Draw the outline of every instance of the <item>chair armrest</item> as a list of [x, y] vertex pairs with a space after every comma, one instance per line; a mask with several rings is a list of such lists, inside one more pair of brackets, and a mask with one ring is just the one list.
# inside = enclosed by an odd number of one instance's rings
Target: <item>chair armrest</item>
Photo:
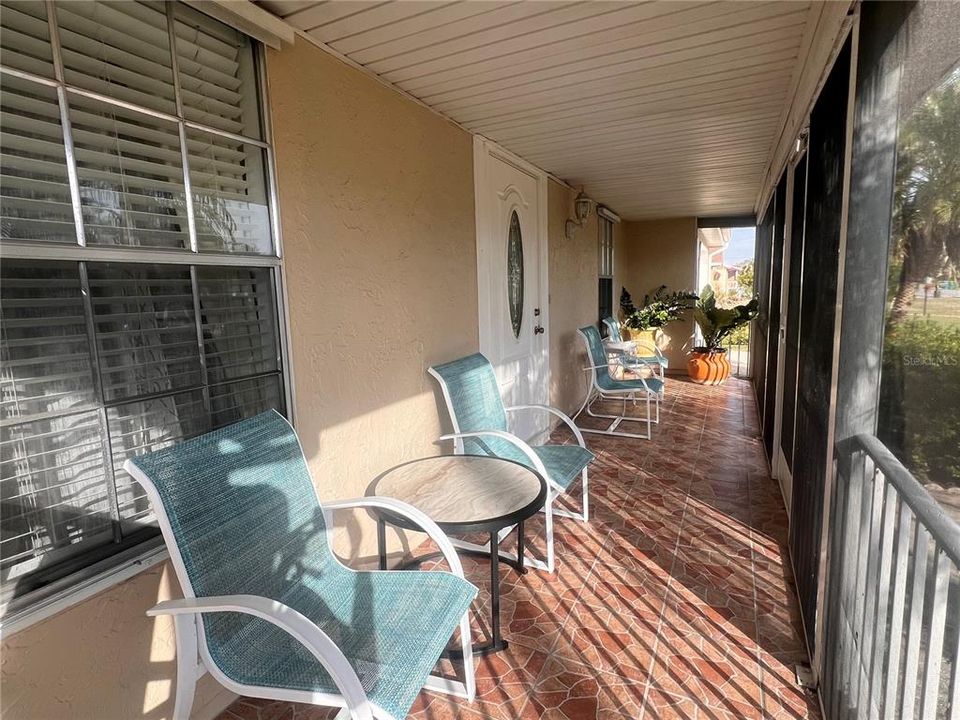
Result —
[[584, 439], [582, 434], [571, 418], [561, 411], [550, 406], [539, 404], [523, 404], [504, 408], [507, 413], [519, 410], [537, 410], [548, 413], [560, 418], [569, 428], [573, 433], [581, 447], [586, 448]]
[[438, 440], [461, 440], [467, 438], [496, 437], [512, 444], [520, 450], [532, 464], [534, 468], [554, 490], [563, 491], [550, 477], [541, 459], [536, 455], [528, 444], [518, 437], [510, 433], [499, 430], [486, 430], [460, 433], [454, 433], [441, 436]]
[[318, 660], [334, 681], [352, 713], [355, 720], [374, 720], [370, 703], [357, 675], [342, 652], [328, 635], [304, 615], [280, 602], [261, 596], [239, 594], [226, 596], [214, 596], [163, 601], [146, 612], [149, 616], [169, 615], [176, 616], [228, 612], [241, 613], [258, 617], [282, 629], [303, 645]]
[[635, 367], [641, 365], [645, 366], [653, 372], [653, 365], [643, 358], [633, 355], [618, 357], [618, 362], [621, 367], [628, 369], [632, 366]]
[[443, 554], [452, 572], [460, 578], [465, 578], [461, 562], [454, 547], [445, 533], [431, 518], [415, 507], [407, 503], [394, 498], [379, 496], [371, 496], [323, 503], [324, 510], [337, 510], [362, 507], [380, 508], [402, 516], [414, 522], [436, 543]]
[[583, 371], [594, 370], [605, 368], [609, 368], [612, 365], [616, 364], [616, 360], [610, 360], [609, 362], [599, 365], [586, 366], [582, 368]]

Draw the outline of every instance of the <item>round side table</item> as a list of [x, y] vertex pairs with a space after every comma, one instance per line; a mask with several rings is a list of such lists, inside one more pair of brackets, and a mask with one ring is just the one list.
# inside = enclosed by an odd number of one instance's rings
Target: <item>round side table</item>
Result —
[[[508, 642], [501, 637], [499, 567], [501, 561], [523, 573], [524, 536], [523, 523], [543, 507], [547, 492], [546, 481], [533, 470], [517, 462], [488, 456], [451, 455], [424, 458], [401, 464], [379, 475], [370, 486], [371, 494], [392, 497], [408, 503], [425, 513], [447, 534], [488, 533], [490, 540], [490, 551], [457, 548], [459, 553], [489, 557], [491, 568], [491, 641], [473, 650], [481, 655], [506, 649]], [[377, 513], [379, 561], [381, 569], [386, 569], [386, 523], [408, 530], [421, 531], [413, 522], [380, 509]], [[499, 531], [515, 524], [517, 528], [517, 559], [499, 553]], [[413, 566], [442, 555], [437, 552], [413, 558], [401, 567]]]

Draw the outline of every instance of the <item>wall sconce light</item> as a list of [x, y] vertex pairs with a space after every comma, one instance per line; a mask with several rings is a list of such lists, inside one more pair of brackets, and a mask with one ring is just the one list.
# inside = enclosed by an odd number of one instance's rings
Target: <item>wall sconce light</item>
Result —
[[577, 228], [583, 227], [590, 214], [593, 202], [584, 192], [582, 187], [574, 202], [574, 207], [575, 219], [567, 219], [565, 226], [565, 232], [567, 239], [572, 239]]

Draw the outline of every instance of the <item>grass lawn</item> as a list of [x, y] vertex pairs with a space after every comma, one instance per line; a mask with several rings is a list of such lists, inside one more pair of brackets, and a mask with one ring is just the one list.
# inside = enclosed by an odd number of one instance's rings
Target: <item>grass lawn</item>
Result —
[[[937, 298], [931, 297], [926, 300], [926, 318], [948, 325], [960, 326], [960, 297], [943, 297]], [[914, 300], [909, 312], [910, 317], [924, 317], [924, 299], [919, 297]]]

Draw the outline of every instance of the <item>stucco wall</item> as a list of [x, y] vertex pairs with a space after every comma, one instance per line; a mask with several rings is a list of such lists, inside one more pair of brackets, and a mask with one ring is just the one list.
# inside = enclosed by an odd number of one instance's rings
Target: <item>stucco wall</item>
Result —
[[583, 400], [587, 381], [582, 368], [586, 365], [585, 352], [576, 328], [596, 322], [598, 302], [597, 292], [598, 266], [598, 225], [595, 213], [568, 239], [565, 233], [565, 221], [574, 216], [573, 203], [577, 191], [552, 180], [548, 184], [548, 226], [550, 309], [549, 343], [551, 373], [550, 404], [570, 414], [578, 409]]
[[[124, 720], [138, 718], [157, 720], [171, 717], [176, 673], [173, 622], [167, 618], [150, 619], [145, 612], [159, 601], [182, 596], [171, 567], [166, 562], [4, 640], [2, 651], [2, 715], [5, 720]], [[192, 716], [196, 720], [212, 719], [235, 697], [207, 675], [200, 682]]]
[[[697, 218], [674, 218], [661, 220], [625, 223], [622, 245], [622, 257], [620, 282], [632, 294], [635, 304], [639, 305], [645, 294], [665, 283], [669, 290], [695, 290], [697, 269]], [[694, 325], [691, 313], [687, 318], [668, 325], [661, 335], [659, 343], [670, 364], [669, 373], [685, 373], [687, 354], [692, 346]]]
[[[594, 211], [582, 227], [576, 229], [571, 239], [566, 237], [565, 228], [567, 219], [574, 217], [574, 201], [579, 191], [551, 179], [548, 185], [548, 221], [550, 308], [550, 357], [551, 373], [550, 404], [571, 415], [579, 409], [587, 391], [588, 377], [582, 369], [588, 365], [583, 341], [576, 331], [580, 327], [596, 323], [598, 319], [599, 219]], [[614, 224], [614, 312], [618, 311], [625, 241], [625, 223]]]
[[[361, 496], [375, 475], [400, 462], [441, 451], [434, 443], [447, 419], [426, 367], [479, 349], [472, 143], [471, 135], [300, 39], [292, 48], [268, 54], [268, 63], [295, 374], [297, 428], [322, 498]], [[349, 538], [337, 547], [354, 558], [373, 553], [372, 534], [351, 522]]]
[[[299, 39], [293, 47], [269, 53], [267, 65], [271, 94], [291, 327], [298, 429], [322, 498], [361, 496], [374, 475], [398, 462], [440, 451], [433, 441], [442, 431], [433, 385], [425, 372], [428, 365], [475, 351], [478, 345], [472, 138], [460, 129]], [[145, 611], [159, 600], [180, 594], [173, 574], [163, 564], [9, 638], [2, 646], [2, 715], [10, 720], [170, 718], [175, 676], [174, 640], [170, 621], [146, 618]], [[373, 540], [366, 519], [346, 518], [338, 550], [354, 559], [371, 553]], [[201, 684], [193, 717], [213, 717], [231, 698], [208, 675]]]

